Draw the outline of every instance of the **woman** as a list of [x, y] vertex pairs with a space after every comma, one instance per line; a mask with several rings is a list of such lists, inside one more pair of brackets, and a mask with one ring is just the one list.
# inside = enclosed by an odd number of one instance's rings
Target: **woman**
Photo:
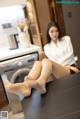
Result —
[[[14, 89], [14, 87], [17, 87], [15, 88], [16, 92], [19, 92], [28, 96], [31, 94], [31, 88], [35, 88], [39, 90], [41, 93], [45, 93], [46, 91], [46, 83], [49, 82], [49, 78], [52, 74], [53, 75], [58, 79], [62, 77], [70, 74], [79, 72], [79, 70], [75, 67], [75, 63], [73, 49], [71, 41], [69, 36], [65, 36], [61, 38], [60, 37], [60, 30], [58, 24], [52, 21], [48, 24], [47, 33], [47, 38], [48, 44], [44, 46], [44, 52], [47, 58], [45, 58], [41, 61], [37, 61], [35, 62], [33, 67], [29, 74], [25, 77], [25, 81], [23, 83], [15, 84], [16, 85], [14, 86], [13, 87], [13, 91], [11, 88], [13, 84], [9, 84], [11, 85], [9, 86], [7, 84], [7, 89], [12, 91], [15, 92]], [[22, 93], [25, 92], [27, 93]]]

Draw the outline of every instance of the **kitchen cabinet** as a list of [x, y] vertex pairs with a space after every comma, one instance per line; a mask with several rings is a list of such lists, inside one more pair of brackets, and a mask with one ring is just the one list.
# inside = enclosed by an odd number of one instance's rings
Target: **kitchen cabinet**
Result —
[[44, 1], [38, 0], [33, 0], [34, 5], [35, 9], [35, 12], [37, 17], [37, 21], [39, 29], [39, 34], [41, 38], [42, 42], [42, 44], [43, 46], [46, 42], [47, 44], [46, 37], [46, 29], [47, 25], [51, 18], [50, 17], [50, 13], [49, 9], [48, 0], [42, 0]]
[[35, 5], [34, 0], [29, 0], [31, 1], [27, 1], [26, 4], [27, 11], [28, 15], [29, 22], [30, 22], [29, 27], [30, 29], [29, 28], [32, 38], [33, 44], [41, 46], [43, 45], [40, 32], [39, 25], [37, 17]]
[[9, 104], [7, 96], [5, 90], [1, 77], [0, 75], [0, 108]]

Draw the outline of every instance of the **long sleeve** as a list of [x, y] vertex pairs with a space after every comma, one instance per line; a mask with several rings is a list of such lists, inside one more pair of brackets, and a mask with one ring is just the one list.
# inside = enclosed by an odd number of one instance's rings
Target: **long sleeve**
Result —
[[51, 43], [46, 45], [45, 44], [44, 51], [47, 57], [51, 60], [57, 62], [55, 63], [59, 63], [63, 65], [70, 65], [75, 64], [74, 55], [73, 48], [70, 37], [69, 36], [66, 36], [62, 37], [62, 39], [60, 41], [58, 40], [56, 45], [51, 45]]
[[65, 36], [64, 38], [66, 45], [66, 51], [64, 55], [64, 57], [62, 57], [62, 61], [63, 61], [67, 63], [67, 61], [71, 61], [69, 62], [73, 64], [75, 63], [74, 57], [74, 53], [72, 44], [71, 39], [69, 36]]

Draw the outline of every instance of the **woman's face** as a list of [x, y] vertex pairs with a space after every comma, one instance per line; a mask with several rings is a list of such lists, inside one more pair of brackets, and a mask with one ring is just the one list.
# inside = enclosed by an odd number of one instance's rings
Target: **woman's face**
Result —
[[49, 35], [52, 41], [56, 42], [59, 36], [59, 33], [57, 27], [53, 26], [49, 29]]

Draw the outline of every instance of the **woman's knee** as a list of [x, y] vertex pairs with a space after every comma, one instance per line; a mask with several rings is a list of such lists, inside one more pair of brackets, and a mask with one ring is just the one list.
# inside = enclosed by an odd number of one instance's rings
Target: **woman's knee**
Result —
[[42, 60], [42, 64], [49, 63], [51, 66], [52, 64], [52, 63], [49, 59], [45, 58]]
[[41, 61], [35, 61], [34, 65], [38, 65], [42, 66], [42, 65]]

